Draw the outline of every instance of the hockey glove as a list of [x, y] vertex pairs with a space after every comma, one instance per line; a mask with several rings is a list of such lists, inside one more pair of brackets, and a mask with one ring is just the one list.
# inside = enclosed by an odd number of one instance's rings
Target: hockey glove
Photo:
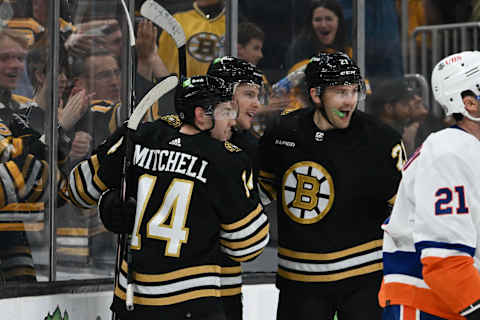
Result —
[[128, 199], [125, 204], [122, 204], [120, 193], [120, 190], [116, 189], [110, 189], [103, 193], [99, 200], [98, 209], [100, 217], [106, 229], [114, 233], [120, 234], [131, 233], [135, 222], [136, 202], [132, 197]]

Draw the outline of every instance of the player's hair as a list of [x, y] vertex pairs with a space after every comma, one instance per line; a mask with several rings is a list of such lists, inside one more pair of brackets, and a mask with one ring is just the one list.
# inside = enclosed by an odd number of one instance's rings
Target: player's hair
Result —
[[265, 37], [264, 33], [259, 26], [251, 22], [243, 22], [238, 25], [238, 41], [237, 39], [238, 44], [242, 45], [243, 46], [247, 45], [252, 39], [257, 39], [263, 42]]
[[327, 48], [323, 45], [317, 37], [313, 28], [312, 22], [315, 9], [320, 8], [324, 8], [329, 10], [333, 12], [338, 18], [338, 27], [336, 35], [334, 40], [330, 47], [337, 50], [341, 51], [345, 51], [346, 42], [347, 36], [346, 38], [345, 22], [343, 13], [343, 9], [337, 0], [316, 0], [312, 1], [305, 19], [301, 35], [311, 41], [313, 45], [316, 52], [320, 52]]
[[28, 49], [28, 42], [29, 44], [27, 37], [21, 32], [17, 30], [9, 28], [3, 28], [0, 32], [0, 40], [1, 40], [8, 37], [9, 38], [18, 43], [24, 49]]

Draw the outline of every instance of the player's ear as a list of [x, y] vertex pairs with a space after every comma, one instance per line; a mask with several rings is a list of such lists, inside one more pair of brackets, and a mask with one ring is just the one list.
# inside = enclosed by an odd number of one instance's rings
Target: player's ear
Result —
[[195, 120], [200, 122], [204, 121], [204, 115], [205, 117], [204, 109], [201, 107], [198, 106], [194, 108], [194, 112]]
[[317, 93], [317, 89], [315, 88], [310, 88], [310, 92], [309, 90], [310, 96], [312, 100], [315, 104], [321, 104], [321, 99], [319, 95]]

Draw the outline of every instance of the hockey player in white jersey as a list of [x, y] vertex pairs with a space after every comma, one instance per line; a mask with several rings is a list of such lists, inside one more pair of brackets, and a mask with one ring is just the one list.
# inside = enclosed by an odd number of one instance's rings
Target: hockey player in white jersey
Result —
[[391, 216], [382, 227], [385, 231], [383, 248], [384, 276], [378, 302], [384, 307], [383, 319], [480, 319], [480, 274], [478, 269], [480, 254], [478, 250], [480, 239], [480, 89], [480, 52], [465, 51], [445, 58], [436, 65], [432, 74], [432, 88], [435, 99], [445, 110], [447, 115], [453, 115], [457, 122], [454, 126], [430, 135], [404, 166], [403, 177]]

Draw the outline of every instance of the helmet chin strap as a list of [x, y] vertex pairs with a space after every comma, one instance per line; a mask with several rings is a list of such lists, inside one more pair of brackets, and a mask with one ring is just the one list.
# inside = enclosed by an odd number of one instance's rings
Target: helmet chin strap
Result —
[[480, 122], [480, 117], [474, 117], [472, 116], [466, 111], [464, 114], [465, 117], [472, 121], [479, 122]]

